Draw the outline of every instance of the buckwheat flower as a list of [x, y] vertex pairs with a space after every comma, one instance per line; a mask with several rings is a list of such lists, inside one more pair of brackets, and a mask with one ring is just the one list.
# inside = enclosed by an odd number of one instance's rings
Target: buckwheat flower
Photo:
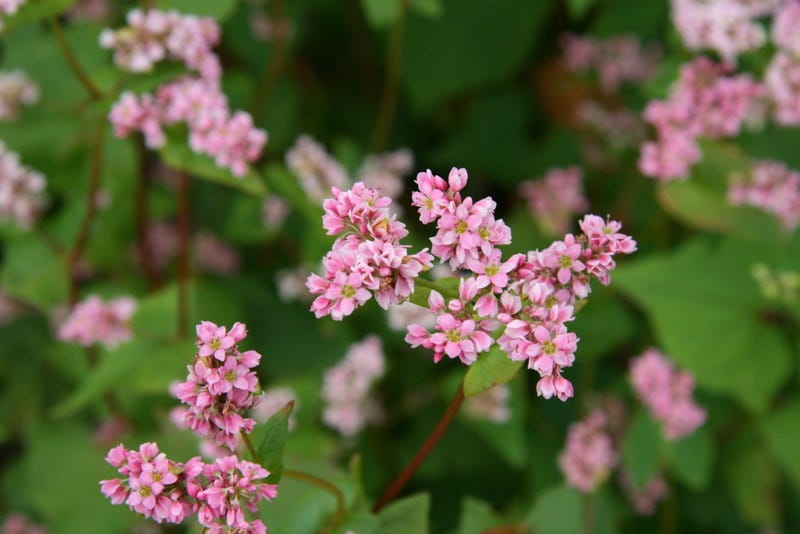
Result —
[[262, 221], [265, 228], [272, 231], [276, 231], [280, 229], [284, 222], [291, 212], [291, 205], [282, 197], [275, 195], [271, 195], [265, 199], [262, 205]]
[[563, 169], [550, 169], [542, 181], [526, 181], [521, 183], [519, 187], [520, 194], [526, 199], [529, 210], [541, 227], [548, 233], [556, 235], [565, 233], [569, 228], [570, 220], [573, 215], [584, 213], [588, 208], [588, 203], [582, 186], [583, 174], [579, 167], [570, 167]]
[[[449, 204], [451, 199], [447, 197], [448, 189], [448, 184], [440, 177], [427, 170], [428, 171], [418, 173], [416, 180], [418, 190], [412, 193], [412, 205], [418, 207], [420, 219], [423, 224], [427, 224], [433, 222], [441, 216]], [[453, 192], [454, 196], [458, 193]]]
[[692, 397], [694, 386], [694, 377], [687, 372], [677, 370], [659, 350], [652, 348], [632, 360], [630, 365], [631, 379], [636, 395], [649, 409], [654, 418], [661, 422], [664, 437], [669, 440], [676, 440], [694, 432], [706, 419], [706, 412], [702, 407], [695, 403]]
[[258, 422], [266, 422], [274, 415], [283, 408], [290, 402], [294, 402], [294, 408], [288, 420], [288, 428], [290, 432], [295, 429], [297, 424], [296, 415], [298, 408], [297, 394], [291, 387], [274, 387], [265, 391], [259, 399], [257, 404], [251, 411], [252, 417]]
[[197, 342], [198, 352], [194, 363], [188, 366], [189, 374], [185, 382], [172, 385], [171, 392], [186, 406], [173, 409], [172, 417], [177, 425], [192, 429], [198, 436], [213, 438], [216, 444], [232, 450], [237, 447], [240, 432], [251, 433], [255, 425], [255, 420], [242, 415], [257, 404], [258, 379], [254, 370], [259, 364], [262, 355], [254, 351], [240, 351], [237, 344], [247, 337], [246, 325], [236, 322], [229, 330], [208, 321], [204, 321], [197, 325]]
[[297, 138], [294, 144], [287, 152], [285, 157], [286, 165], [298, 178], [301, 186], [310, 199], [319, 201], [323, 200], [332, 187], [343, 189], [347, 187], [350, 181], [347, 173], [343, 166], [328, 153], [325, 148], [309, 135], [305, 134]]
[[232, 532], [249, 532], [266, 534], [266, 528], [260, 520], [247, 521], [243, 507], [253, 513], [258, 513], [258, 503], [262, 500], [270, 501], [278, 495], [277, 486], [261, 481], [269, 476], [269, 472], [260, 465], [244, 460], [239, 460], [235, 455], [216, 459], [213, 463], [204, 466], [203, 476], [208, 480], [196, 490], [190, 489], [199, 506], [197, 510], [199, 523], [215, 533]]
[[625, 469], [619, 469], [618, 479], [624, 493], [633, 506], [637, 514], [641, 516], [649, 516], [653, 514], [659, 501], [663, 500], [669, 493], [667, 484], [663, 477], [659, 474], [654, 475], [642, 488], [637, 489], [634, 484], [630, 473]]
[[792, 126], [800, 124], [800, 55], [779, 50], [773, 57], [766, 70], [764, 79], [768, 96], [773, 106], [773, 113], [775, 121], [780, 124]]
[[369, 336], [363, 340], [350, 346], [343, 360], [335, 366], [327, 370], [324, 375], [321, 395], [325, 403], [322, 416], [325, 424], [347, 437], [357, 434], [369, 423], [376, 423], [382, 419], [383, 413], [371, 392], [373, 384], [385, 374], [385, 360], [380, 339], [376, 336]]
[[472, 418], [479, 420], [486, 420], [498, 424], [502, 424], [510, 420], [512, 411], [508, 403], [511, 396], [511, 390], [507, 384], [502, 384], [493, 387], [474, 396], [467, 398], [464, 402], [464, 410], [465, 414]]
[[59, 327], [58, 338], [63, 341], [74, 342], [86, 347], [99, 343], [112, 350], [132, 337], [129, 322], [137, 307], [137, 301], [132, 297], [119, 297], [105, 302], [98, 295], [91, 295], [84, 300], [76, 304], [68, 317]]
[[560, 454], [558, 458], [558, 464], [568, 483], [586, 494], [592, 492], [607, 479], [611, 472], [618, 462], [618, 456], [607, 428], [607, 422], [605, 414], [599, 410], [593, 410], [584, 420], [570, 425], [564, 450]]
[[403, 177], [411, 171], [413, 166], [413, 155], [409, 149], [405, 148], [377, 155], [368, 155], [365, 159], [356, 176], [357, 181], [362, 181], [369, 187], [376, 189], [385, 195], [393, 199], [397, 199], [404, 189]]
[[30, 228], [38, 218], [45, 205], [45, 197], [44, 192], [46, 181], [43, 175], [21, 164], [18, 156], [15, 152], [8, 150], [4, 143], [0, 142], [0, 220], [10, 220], [24, 229]]
[[43, 526], [35, 524], [22, 514], [14, 513], [5, 517], [0, 525], [0, 534], [46, 534], [47, 530]]
[[199, 270], [210, 272], [221, 275], [226, 275], [235, 273], [239, 269], [240, 261], [238, 253], [231, 247], [218, 237], [212, 233], [203, 231], [198, 233], [194, 239], [194, 258], [196, 266]]
[[308, 297], [308, 293], [306, 290], [305, 281], [311, 274], [308, 269], [301, 265], [299, 265], [294, 268], [278, 270], [275, 275], [275, 283], [279, 296], [283, 302], [291, 302], [304, 299]]
[[776, 12], [772, 22], [772, 39], [775, 45], [796, 56], [800, 56], [800, 35], [797, 30], [800, 25], [800, 4], [792, 1], [787, 1], [782, 3]]
[[728, 199], [732, 205], [750, 205], [776, 216], [787, 230], [795, 230], [800, 224], [800, 173], [789, 169], [780, 161], [763, 160], [754, 162], [746, 174], [736, 173], [731, 178], [728, 193]]
[[15, 120], [19, 114], [19, 109], [23, 106], [29, 106], [35, 104], [39, 99], [39, 87], [21, 71], [17, 70], [8, 72], [0, 72], [0, 121]]

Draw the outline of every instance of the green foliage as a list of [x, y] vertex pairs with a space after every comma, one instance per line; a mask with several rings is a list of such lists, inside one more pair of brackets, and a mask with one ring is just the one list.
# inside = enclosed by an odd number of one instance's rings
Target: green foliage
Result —
[[623, 463], [630, 476], [635, 487], [642, 488], [657, 474], [661, 441], [659, 437], [660, 431], [656, 423], [641, 410], [633, 418], [628, 427], [622, 442], [621, 450]]
[[537, 533], [546, 534], [567, 534], [582, 531], [583, 501], [578, 490], [567, 486], [558, 486], [540, 493], [528, 518], [528, 522]]
[[800, 448], [800, 429], [797, 424], [800, 419], [800, 400], [795, 399], [766, 418], [764, 430], [767, 442], [775, 458], [781, 465], [796, 487], [800, 487], [800, 465], [796, 462], [797, 452]]
[[500, 384], [508, 383], [522, 366], [524, 362], [510, 360], [507, 354], [495, 345], [487, 353], [480, 355], [477, 361], [469, 367], [464, 380], [464, 393], [466, 397], [471, 397]]
[[707, 489], [710, 485], [714, 464], [715, 448], [712, 435], [705, 425], [692, 434], [677, 441], [668, 443], [666, 450], [667, 456], [671, 459], [672, 471], [678, 479], [692, 489], [698, 491]]
[[294, 402], [290, 402], [277, 412], [260, 428], [258, 434], [254, 434], [253, 438], [260, 464], [264, 466], [270, 473], [268, 480], [269, 483], [277, 484], [280, 480], [283, 472], [283, 462], [284, 450], [288, 429], [288, 421], [294, 406]]
[[160, 9], [167, 10], [175, 10], [183, 13], [201, 16], [213, 17], [219, 21], [223, 21], [231, 15], [235, 9], [237, 4], [236, 0], [158, 0], [157, 4]]
[[6, 241], [4, 251], [6, 258], [0, 270], [0, 285], [11, 295], [30, 305], [46, 310], [64, 301], [67, 295], [66, 261], [60, 257], [40, 239], [22, 236]]
[[7, 31], [15, 27], [27, 23], [34, 22], [56, 16], [69, 8], [74, 4], [76, 0], [32, 0], [23, 3], [15, 14], [9, 17], [3, 17], [3, 31]]
[[380, 521], [379, 530], [380, 534], [428, 534], [428, 519], [430, 504], [430, 495], [423, 493], [396, 500], [382, 509], [378, 516]]

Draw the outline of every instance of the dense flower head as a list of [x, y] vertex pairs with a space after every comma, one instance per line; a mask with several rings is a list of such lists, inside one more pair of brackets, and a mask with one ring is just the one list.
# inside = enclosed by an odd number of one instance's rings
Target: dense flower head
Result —
[[643, 516], [649, 516], [653, 514], [659, 501], [663, 500], [668, 494], [668, 485], [664, 478], [659, 474], [655, 475], [640, 488], [636, 487], [629, 472], [624, 469], [620, 469], [618, 475], [618, 479], [624, 493], [638, 515]]
[[189, 146], [195, 152], [211, 156], [219, 167], [230, 169], [233, 174], [242, 177], [248, 172], [250, 164], [258, 159], [267, 140], [267, 133], [255, 127], [251, 116], [242, 110], [232, 112], [217, 80], [185, 77], [176, 81], [162, 85], [154, 95], [149, 93], [137, 95], [127, 91], [122, 93], [110, 111], [109, 118], [118, 137], [126, 137], [134, 132], [142, 133], [148, 148], [159, 148], [167, 142], [164, 127], [182, 123], [187, 125], [189, 132]]
[[773, 57], [764, 75], [764, 81], [769, 99], [772, 105], [774, 120], [780, 124], [790, 126], [800, 125], [800, 53], [793, 53], [785, 51], [778, 51]]
[[782, 162], [767, 160], [753, 162], [747, 174], [736, 174], [732, 177], [728, 193], [728, 200], [735, 205], [750, 205], [758, 208], [777, 217], [786, 229], [793, 230], [800, 224], [800, 173], [789, 169]]
[[550, 169], [546, 174], [543, 180], [535, 181], [530, 180], [522, 182], [519, 187], [520, 194], [526, 199], [529, 210], [541, 227], [551, 234], [558, 235], [568, 231], [572, 216], [585, 213], [589, 206], [583, 188], [583, 173], [579, 167], [569, 167], [564, 169], [556, 168]]
[[285, 159], [286, 165], [298, 178], [301, 186], [309, 198], [318, 201], [323, 200], [332, 187], [341, 188], [346, 188], [350, 182], [347, 172], [341, 164], [332, 156], [328, 153], [322, 145], [309, 135], [305, 134], [298, 137], [290, 149], [286, 152]]
[[251, 433], [256, 421], [242, 414], [254, 407], [258, 400], [256, 393], [259, 387], [258, 379], [254, 370], [260, 362], [261, 354], [251, 350], [241, 352], [236, 345], [247, 337], [246, 325], [237, 322], [229, 329], [206, 320], [196, 326], [197, 337], [196, 344], [198, 349], [194, 363], [188, 366], [189, 374], [185, 382], [172, 385], [172, 392], [186, 407], [175, 408], [173, 418], [177, 424], [192, 429], [198, 436], [213, 438], [217, 445], [235, 449], [241, 432]]
[[211, 18], [180, 14], [176, 11], [161, 11], [153, 9], [145, 11], [134, 9], [127, 14], [127, 26], [117, 30], [105, 29], [100, 36], [100, 43], [103, 48], [113, 49], [115, 53], [115, 62], [121, 69], [133, 72], [146, 72], [152, 70], [155, 64], [162, 60], [167, 59], [183, 62], [187, 68], [196, 71], [204, 78], [215, 79], [219, 78], [221, 69], [218, 58], [211, 50], [220, 40], [220, 30], [215, 20]]
[[373, 384], [385, 374], [385, 359], [380, 338], [371, 334], [363, 340], [350, 346], [343, 360], [324, 373], [321, 395], [324, 401], [323, 420], [327, 426], [335, 429], [344, 436], [354, 436], [367, 424], [381, 421], [383, 413], [377, 401], [370, 393]]
[[399, 243], [408, 233], [403, 223], [397, 221], [395, 216], [389, 213], [390, 198], [360, 182], [356, 182], [351, 189], [344, 191], [332, 187], [333, 198], [324, 200], [323, 226], [331, 236], [341, 234], [323, 260], [324, 276], [313, 274], [308, 277], [306, 286], [312, 294], [319, 295], [312, 304], [311, 309], [319, 317], [329, 315], [335, 320], [341, 320], [373, 297], [379, 305], [385, 309], [392, 304], [397, 304], [407, 299], [414, 292], [414, 279], [432, 266], [432, 256], [425, 250], [408, 255], [408, 246]]
[[641, 82], [650, 78], [654, 73], [659, 63], [661, 54], [656, 48], [642, 46], [637, 35], [630, 34], [617, 35], [601, 39], [568, 34], [561, 37], [561, 45], [563, 49], [565, 63], [570, 70], [578, 72], [596, 72], [602, 89], [609, 93], [614, 93], [625, 83]]
[[277, 486], [261, 481], [269, 476], [269, 472], [260, 465], [230, 456], [219, 458], [209, 464], [203, 463], [199, 457], [194, 457], [185, 463], [173, 461], [160, 451], [155, 442], [141, 444], [138, 450], [128, 450], [122, 444], [110, 450], [106, 458], [108, 463], [117, 469], [122, 478], [101, 481], [101, 491], [115, 504], [126, 504], [134, 511], [159, 523], [165, 522], [177, 524], [195, 513], [200, 524], [217, 533], [240, 532], [266, 533], [266, 528], [260, 520], [247, 521], [242, 505], [252, 512], [256, 512], [259, 500], [270, 500], [277, 496]]
[[607, 428], [607, 422], [605, 414], [599, 410], [593, 410], [584, 420], [570, 425], [565, 446], [558, 458], [558, 464], [567, 481], [571, 485], [584, 492], [592, 492], [607, 479], [611, 472], [618, 462], [618, 455], [613, 442]]
[[687, 48], [697, 51], [705, 49], [715, 50], [724, 60], [733, 61], [742, 53], [761, 47], [766, 41], [766, 34], [758, 18], [771, 13], [781, 0], [759, 0], [754, 2], [745, 0], [672, 0], [672, 19]]
[[[476, 361], [480, 353], [488, 351], [495, 344], [494, 333], [499, 327], [501, 333], [496, 342], [512, 361], [528, 361], [528, 367], [540, 374], [536, 393], [546, 398], [556, 396], [563, 401], [573, 396], [573, 386], [560, 372], [573, 364], [578, 341], [577, 335], [568, 331], [566, 323], [572, 320], [576, 301], [588, 297], [592, 276], [606, 286], [615, 266], [614, 255], [629, 254], [636, 250], [635, 240], [620, 232], [620, 223], [588, 214], [580, 223], [583, 235], [568, 234], [545, 250], [513, 255], [505, 261], [496, 245], [511, 242], [510, 228], [493, 218], [494, 203], [490, 197], [477, 202], [461, 194], [467, 180], [466, 170], [453, 168], [447, 181], [429, 171], [419, 174], [417, 180], [418, 189], [413, 197], [423, 223], [436, 222], [439, 232], [432, 240], [434, 254], [452, 267], [472, 272], [460, 279], [457, 293], [452, 291], [445, 295], [435, 290], [430, 291], [427, 308], [437, 316], [432, 333], [421, 324], [409, 324], [405, 340], [413, 347], [421, 346], [432, 350], [435, 363], [446, 357], [470, 365]], [[498, 233], [484, 230], [503, 227]]]
[[671, 362], [657, 349], [651, 348], [630, 362], [631, 381], [637, 396], [649, 409], [655, 419], [662, 423], [664, 436], [669, 440], [676, 440], [694, 432], [706, 419], [706, 411], [696, 403], [692, 397], [694, 386], [694, 377], [686, 371], [677, 370]]
[[61, 340], [77, 343], [85, 347], [100, 343], [108, 348], [114, 348], [132, 337], [132, 333], [129, 323], [137, 307], [137, 301], [132, 297], [119, 297], [106, 301], [96, 295], [92, 295], [76, 304], [68, 317], [59, 327], [58, 336]]
[[21, 71], [17, 70], [8, 72], [0, 72], [0, 121], [12, 120], [18, 117], [19, 109], [24, 105], [29, 106], [36, 103], [39, 98], [39, 87]]
[[772, 26], [772, 39], [776, 46], [796, 56], [800, 56], [800, 32], [797, 31], [800, 26], [800, 3], [793, 1], [784, 1], [774, 15]]
[[464, 413], [471, 418], [479, 420], [486, 420], [494, 423], [501, 424], [509, 421], [512, 415], [512, 410], [509, 404], [511, 393], [510, 387], [506, 384], [500, 384], [471, 397], [467, 398], [464, 402]]
[[8, 149], [2, 141], [0, 141], [0, 220], [9, 220], [21, 227], [26, 229], [31, 227], [38, 218], [45, 205], [45, 197], [44, 192], [46, 181], [43, 175], [21, 164], [19, 157], [16, 153]]
[[681, 67], [680, 78], [673, 87], [667, 100], [650, 102], [644, 112], [644, 119], [654, 127], [657, 137], [656, 142], [648, 142], [643, 145], [639, 165], [643, 174], [663, 180], [686, 179], [690, 168], [702, 157], [696, 139], [732, 137], [739, 133], [750, 112], [765, 96], [764, 87], [747, 74], [731, 75], [732, 66], [724, 63], [716, 63], [706, 57], [700, 57]]
[[47, 530], [41, 525], [35, 524], [22, 514], [15, 513], [6, 516], [0, 525], [0, 534], [47, 534]]

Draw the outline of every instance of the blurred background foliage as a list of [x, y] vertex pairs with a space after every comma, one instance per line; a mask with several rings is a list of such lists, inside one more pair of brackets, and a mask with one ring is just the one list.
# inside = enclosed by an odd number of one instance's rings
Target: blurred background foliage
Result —
[[[130, 510], [108, 505], [96, 482], [114, 475], [102, 459], [110, 445], [92, 437], [109, 412], [100, 399], [113, 390], [130, 424], [121, 439], [129, 446], [156, 439], [170, 456], [187, 458], [197, 453], [196, 438], [171, 426], [169, 383], [182, 379], [193, 354], [192, 342], [174, 339], [177, 298], [172, 264], [158, 288], [151, 288], [132, 257], [140, 164], [156, 172], [159, 159], [191, 175], [191, 228], [214, 231], [242, 254], [242, 270], [234, 276], [191, 274], [190, 321], [246, 322], [250, 332], [246, 345], [264, 354], [259, 374], [264, 388], [289, 384], [298, 392], [298, 425], [286, 443], [286, 463], [335, 480], [353, 500], [362, 492], [373, 500], [409, 459], [439, 418], [465, 370], [450, 360], [433, 365], [425, 351], [410, 349], [372, 302], [341, 323], [313, 318], [306, 302], [283, 302], [276, 289], [275, 272], [300, 265], [314, 269], [331, 242], [320, 227], [321, 208], [305, 197], [282, 157], [300, 133], [313, 134], [354, 174], [366, 154], [399, 147], [411, 148], [417, 169], [445, 173], [452, 165], [469, 169], [471, 196], [491, 195], [514, 233], [513, 252], [545, 247], [552, 240], [538, 228], [516, 190], [522, 180], [541, 177], [551, 166], [583, 165], [585, 136], [571, 119], [578, 104], [599, 94], [595, 81], [565, 71], [558, 39], [565, 31], [602, 37], [628, 33], [662, 46], [666, 56], [653, 80], [613, 97], [638, 112], [649, 99], [664, 97], [680, 63], [688, 58], [670, 26], [667, 0], [268, 0], [160, 0], [150, 4], [216, 18], [222, 25], [223, 85], [233, 108], [246, 109], [270, 136], [264, 159], [243, 182], [215, 168], [211, 160], [193, 157], [181, 141], [172, 141], [157, 154], [143, 155], [138, 144], [103, 133], [102, 187], [114, 207], [98, 212], [84, 258], [93, 273], [80, 283], [80, 294], [136, 294], [141, 302], [133, 323], [136, 338], [115, 351], [99, 350], [97, 366], [90, 370], [80, 349], [55, 340], [53, 318], [63, 316], [70, 286], [65, 257], [85, 217], [91, 133], [121, 89], [149, 90], [175, 74], [166, 67], [136, 78], [120, 73], [97, 41], [103, 26], [118, 27], [132, 2], [110, 2], [105, 22], [64, 16], [65, 37], [106, 98], [91, 102], [71, 73], [48, 26], [34, 9], [8, 21], [0, 40], [0, 68], [23, 70], [42, 87], [42, 99], [16, 122], [0, 124], [0, 137], [28, 165], [47, 175], [50, 204], [45, 218], [33, 233], [2, 225], [0, 288], [21, 303], [25, 312], [0, 328], [0, 515], [20, 510], [57, 533], [148, 531]], [[616, 155], [614, 164], [585, 172], [591, 212], [618, 219], [640, 245], [635, 257], [624, 259], [609, 288], [597, 289], [573, 326], [581, 340], [573, 370], [576, 397], [565, 403], [537, 398], [531, 373], [519, 373], [511, 383], [513, 417], [503, 425], [459, 417], [398, 501], [377, 517], [357, 512], [338, 531], [395, 533], [570, 532], [794, 532], [800, 530], [800, 400], [798, 378], [799, 299], [770, 300], [750, 272], [758, 262], [775, 271], [800, 271], [800, 237], [785, 234], [766, 214], [726, 205], [719, 179], [748, 157], [772, 157], [800, 169], [800, 130], [772, 127], [730, 143], [710, 143], [690, 182], [659, 185], [637, 173], [635, 147]], [[643, 409], [630, 400], [631, 419], [621, 438], [623, 464], [637, 481], [664, 472], [671, 492], [652, 517], [637, 517], [613, 479], [589, 496], [566, 486], [556, 462], [567, 428], [600, 399], [612, 394], [631, 399], [627, 361], [651, 344], [661, 347], [679, 366], [694, 372], [709, 420], [693, 437], [667, 444]], [[369, 332], [381, 336], [390, 364], [378, 393], [387, 409], [386, 422], [345, 441], [321, 425], [321, 375]], [[271, 533], [315, 533], [335, 508], [330, 496], [286, 479], [277, 500], [262, 509]], [[176, 218], [175, 187], [163, 180], [146, 188], [151, 218]], [[280, 230], [266, 229], [261, 221], [261, 202], [274, 193], [286, 198], [294, 209]], [[266, 42], [250, 29], [258, 12], [286, 26]], [[424, 246], [430, 234], [404, 209], [415, 245]], [[63, 13], [73, 1], [31, 2], [46, 15]]]

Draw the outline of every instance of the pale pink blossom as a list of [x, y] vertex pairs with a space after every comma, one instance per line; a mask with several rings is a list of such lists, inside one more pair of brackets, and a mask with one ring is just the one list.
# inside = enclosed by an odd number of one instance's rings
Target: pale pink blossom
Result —
[[633, 506], [637, 514], [641, 516], [649, 516], [653, 514], [659, 501], [663, 500], [669, 494], [669, 489], [667, 483], [659, 473], [655, 475], [640, 488], [636, 488], [629, 472], [624, 469], [620, 469], [618, 477], [619, 481], [624, 493]]
[[291, 387], [274, 387], [265, 390], [258, 400], [258, 402], [251, 410], [252, 417], [258, 422], [265, 422], [282, 409], [291, 401], [294, 407], [288, 421], [288, 428], [290, 432], [295, 429], [297, 424], [296, 415], [298, 408], [297, 394]]
[[509, 405], [511, 394], [511, 390], [507, 384], [501, 384], [468, 398], [464, 402], [464, 410], [465, 414], [474, 419], [481, 420], [486, 420], [493, 423], [502, 424], [510, 420], [513, 411]]
[[764, 79], [768, 96], [773, 106], [773, 113], [775, 121], [780, 124], [790, 126], [800, 125], [800, 55], [794, 54], [784, 51], [778, 51], [773, 57], [765, 72]]
[[558, 464], [568, 483], [572, 486], [586, 493], [592, 492], [607, 479], [613, 469], [617, 464], [619, 459], [607, 427], [607, 418], [601, 410], [593, 410], [584, 420], [570, 425], [565, 446], [558, 458]]
[[137, 307], [137, 301], [132, 297], [119, 297], [106, 301], [94, 294], [76, 304], [67, 318], [60, 326], [58, 332], [58, 338], [63, 341], [74, 342], [86, 347], [96, 344], [101, 344], [108, 348], [114, 348], [130, 339], [132, 335], [129, 323]]
[[16, 153], [8, 149], [4, 143], [0, 140], [0, 220], [10, 220], [22, 228], [27, 229], [31, 227], [39, 217], [45, 206], [45, 196], [44, 192], [46, 181], [43, 175], [21, 164], [19, 157]]
[[735, 205], [749, 205], [760, 209], [777, 217], [788, 231], [795, 230], [800, 223], [800, 173], [789, 169], [780, 161], [763, 160], [754, 162], [746, 174], [737, 173], [732, 176], [728, 192], [728, 200]]
[[240, 259], [237, 251], [215, 235], [206, 231], [200, 231], [194, 238], [194, 247], [193, 249], [195, 264], [198, 269], [202, 271], [210, 272], [221, 275], [227, 275], [232, 274], [238, 271], [240, 264]]
[[301, 186], [310, 199], [322, 201], [333, 187], [341, 189], [348, 187], [350, 180], [346, 171], [342, 165], [326, 151], [322, 145], [309, 135], [305, 134], [297, 138], [292, 146], [285, 155], [286, 166], [297, 176]]
[[583, 189], [583, 173], [579, 167], [569, 167], [564, 169], [553, 168], [548, 171], [543, 180], [522, 182], [519, 187], [520, 194], [526, 199], [529, 211], [534, 217], [539, 225], [549, 234], [557, 235], [565, 233], [569, 228], [572, 216], [582, 214], [588, 209], [589, 205]]
[[4, 517], [0, 526], [0, 534], [47, 534], [47, 530], [44, 526], [36, 524], [24, 515], [17, 513], [13, 513]]
[[630, 376], [636, 395], [649, 409], [655, 419], [662, 423], [662, 428], [665, 438], [669, 440], [677, 440], [694, 432], [706, 420], [706, 411], [692, 399], [694, 379], [690, 373], [676, 369], [672, 363], [657, 349], [651, 348], [630, 362]]
[[404, 189], [403, 178], [413, 169], [413, 155], [409, 149], [404, 148], [394, 151], [376, 155], [368, 155], [357, 173], [356, 179], [363, 182], [369, 187], [376, 189], [393, 200], [397, 199]]
[[773, 19], [772, 26], [772, 39], [776, 46], [796, 56], [800, 56], [800, 32], [797, 31], [800, 26], [800, 3], [790, 0], [782, 2]]
[[0, 72], [0, 121], [7, 121], [17, 119], [21, 106], [30, 106], [38, 102], [40, 93], [38, 85], [34, 82], [23, 72], [18, 70], [7, 72]]

